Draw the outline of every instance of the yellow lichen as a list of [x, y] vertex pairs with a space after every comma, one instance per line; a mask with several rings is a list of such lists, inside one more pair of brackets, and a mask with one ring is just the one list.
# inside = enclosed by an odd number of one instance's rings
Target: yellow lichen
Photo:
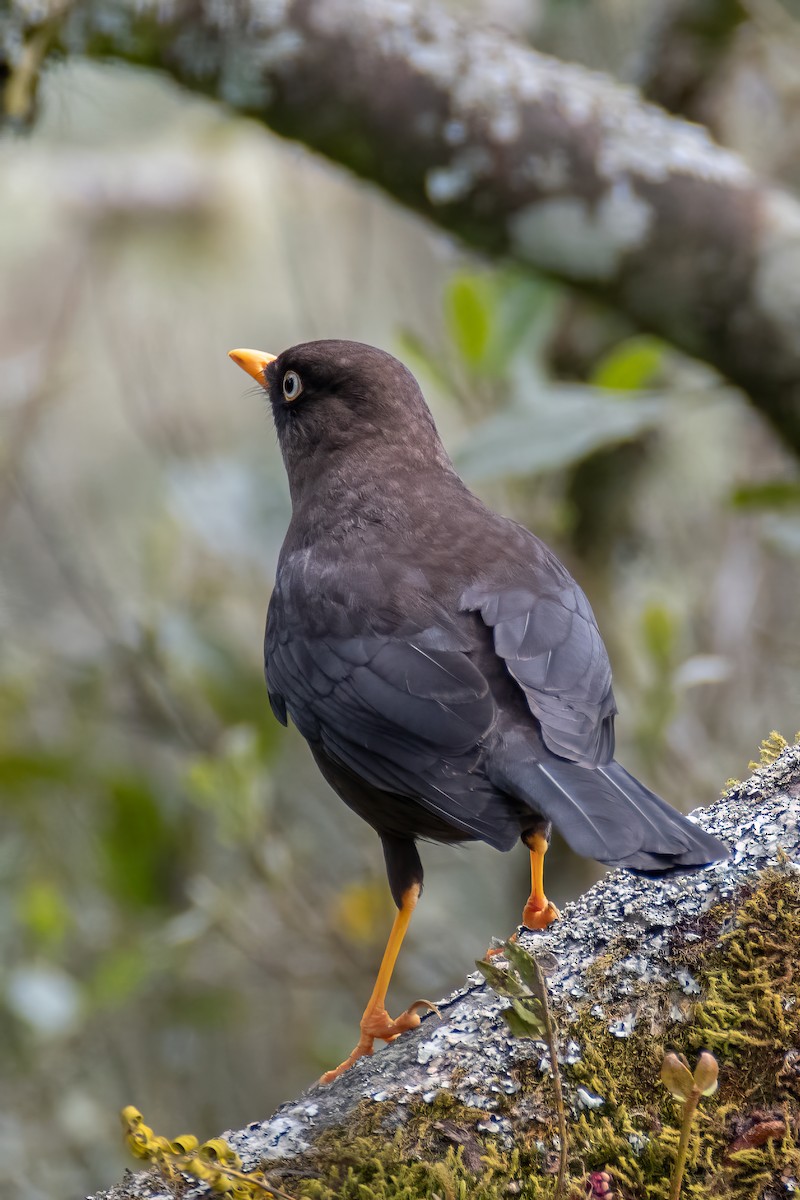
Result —
[[784, 736], [774, 729], [761, 743], [759, 749], [759, 761], [751, 760], [748, 768], [752, 771], [774, 762], [789, 745]]
[[181, 1176], [188, 1176], [205, 1184], [215, 1193], [228, 1195], [234, 1200], [264, 1200], [270, 1198], [292, 1200], [286, 1193], [269, 1185], [261, 1172], [244, 1172], [238, 1154], [220, 1137], [200, 1144], [194, 1135], [184, 1134], [171, 1140], [155, 1133], [144, 1121], [142, 1114], [130, 1104], [122, 1110], [121, 1117], [127, 1146], [134, 1156], [151, 1163], [171, 1185], [175, 1194], [179, 1194]]

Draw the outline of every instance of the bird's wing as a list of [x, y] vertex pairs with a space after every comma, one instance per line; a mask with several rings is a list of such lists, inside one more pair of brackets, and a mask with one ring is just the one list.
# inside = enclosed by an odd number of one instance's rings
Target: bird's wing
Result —
[[563, 566], [536, 537], [516, 526], [519, 536], [524, 534], [530, 553], [527, 561], [504, 562], [498, 572], [489, 571], [466, 589], [461, 598], [462, 609], [479, 613], [493, 631], [495, 652], [505, 661], [508, 671], [525, 694], [530, 710], [538, 720], [545, 745], [556, 754], [587, 767], [608, 763], [614, 755], [614, 716], [616, 709], [611, 683], [611, 670], [604, 644], [587, 598]]
[[271, 600], [265, 645], [267, 683], [273, 708], [279, 716], [288, 714], [303, 736], [375, 789], [416, 800], [454, 828], [507, 850], [518, 836], [518, 824], [496, 804], [496, 792], [478, 767], [484, 740], [496, 721], [495, 703], [485, 677], [464, 652], [464, 636], [452, 619], [420, 629], [399, 621], [392, 632], [380, 633], [353, 609], [348, 614], [329, 593], [318, 593], [312, 618], [293, 610], [291, 591], [284, 586]]

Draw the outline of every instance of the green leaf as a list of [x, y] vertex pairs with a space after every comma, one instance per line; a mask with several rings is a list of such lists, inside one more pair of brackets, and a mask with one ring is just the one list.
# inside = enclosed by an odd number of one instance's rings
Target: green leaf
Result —
[[483, 366], [487, 374], [499, 379], [507, 378], [516, 355], [526, 346], [532, 355], [536, 355], [551, 328], [558, 291], [551, 282], [531, 274], [513, 270], [500, 273], [496, 280], [496, 295], [493, 308], [493, 321]]
[[788, 509], [800, 506], [800, 481], [787, 481], [777, 480], [759, 484], [742, 485], [734, 490], [731, 495], [731, 504], [735, 508], [747, 511], [765, 509]]
[[598, 387], [624, 391], [639, 390], [652, 384], [663, 362], [666, 349], [665, 344], [654, 338], [644, 335], [626, 339], [603, 357], [596, 366], [589, 381]]
[[17, 902], [17, 911], [20, 919], [34, 939], [39, 945], [53, 947], [58, 945], [64, 938], [72, 923], [72, 915], [61, 893], [51, 881], [46, 879], [33, 879], [23, 888]]
[[524, 410], [516, 409], [496, 415], [474, 427], [456, 454], [457, 467], [473, 482], [512, 476], [530, 476], [562, 469], [578, 462], [600, 449], [631, 440], [657, 425], [663, 415], [663, 403], [653, 398], [636, 400], [577, 385], [573, 386], [550, 386], [536, 397], [535, 406]]
[[508, 1008], [503, 1011], [503, 1017], [508, 1025], [511, 1032], [515, 1037], [541, 1039], [543, 1031], [535, 1027], [530, 1020], [528, 1014], [522, 1016], [513, 1008]]
[[527, 1023], [534, 1036], [540, 1036], [544, 1034], [546, 1029], [541, 1003], [536, 997], [528, 996], [522, 998], [511, 998], [511, 1006], [513, 1010], [521, 1020]]
[[486, 277], [461, 273], [455, 276], [448, 284], [445, 295], [445, 315], [448, 331], [464, 363], [474, 370], [482, 364], [488, 347], [491, 329], [491, 280]]
[[483, 960], [476, 960], [475, 965], [486, 981], [495, 991], [502, 992], [506, 985], [509, 976], [509, 972], [497, 966], [491, 960], [485, 959]]
[[648, 655], [661, 671], [668, 671], [674, 659], [677, 639], [677, 622], [671, 611], [664, 605], [652, 602], [645, 607], [641, 620], [643, 639]]
[[0, 790], [6, 795], [10, 792], [49, 782], [67, 782], [75, 776], [78, 760], [74, 756], [38, 751], [34, 753], [13, 750], [0, 755]]
[[182, 858], [179, 847], [186, 839], [186, 831], [177, 829], [168, 821], [147, 777], [124, 775], [107, 780], [104, 827], [99, 831], [99, 847], [104, 857], [106, 882], [109, 892], [120, 901], [135, 908], [172, 905], [177, 877], [180, 873]]
[[508, 941], [505, 945], [504, 950], [509, 960], [523, 982], [537, 998], [540, 1003], [546, 996], [544, 978], [534, 956], [516, 942]]
[[490, 960], [477, 960], [476, 966], [488, 984], [500, 995], [510, 997], [524, 995], [524, 990], [511, 972], [496, 965]]

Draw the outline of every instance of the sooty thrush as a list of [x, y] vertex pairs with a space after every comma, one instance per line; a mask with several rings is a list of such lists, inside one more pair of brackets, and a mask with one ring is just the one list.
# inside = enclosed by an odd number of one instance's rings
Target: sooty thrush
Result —
[[416, 839], [456, 843], [479, 839], [507, 852], [520, 836], [531, 852], [532, 891], [521, 918], [526, 927], [543, 929], [559, 914], [543, 893], [543, 860], [553, 824], [577, 854], [653, 876], [693, 870], [728, 856], [725, 846], [680, 814], [628, 773], [614, 758], [614, 701], [608, 657], [586, 596], [554, 554], [528, 529], [490, 510], [463, 484], [444, 449], [421, 391], [411, 373], [391, 355], [364, 344], [332, 340], [299, 344], [276, 356], [250, 350], [230, 351], [234, 361], [262, 384], [269, 398], [291, 492], [292, 516], [282, 549], [266, 625], [265, 664], [270, 704], [282, 724], [291, 716], [332, 789], [381, 837], [391, 892], [398, 911], [355, 1049], [344, 1063], [321, 1078], [328, 1082], [373, 1048], [375, 1037], [388, 1041], [419, 1024], [419, 1001], [393, 1022], [384, 1006], [391, 973], [424, 879]]

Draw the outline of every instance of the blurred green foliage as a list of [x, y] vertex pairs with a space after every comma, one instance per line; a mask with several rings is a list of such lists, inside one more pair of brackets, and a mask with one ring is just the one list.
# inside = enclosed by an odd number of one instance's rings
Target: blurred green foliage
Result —
[[543, 351], [560, 318], [560, 291], [551, 284], [511, 269], [492, 272], [460, 271], [446, 285], [444, 300], [445, 328], [451, 347], [443, 370], [439, 348], [428, 347], [407, 333], [402, 343], [429, 378], [458, 399], [479, 385], [486, 406], [497, 410], [487, 418], [475, 423], [456, 451], [456, 465], [473, 484], [516, 476], [529, 477], [568, 468], [594, 453], [633, 439], [658, 425], [665, 412], [661, 397], [641, 391], [657, 374], [666, 350], [655, 338], [630, 337], [600, 360], [588, 384], [564, 383], [544, 374]]
[[[590, 594], [614, 663], [621, 759], [684, 809], [711, 799], [726, 776], [740, 774], [765, 728], [797, 726], [800, 631], [796, 598], [800, 546], [796, 470], [752, 412], [705, 369], [544, 280], [458, 259], [427, 231], [340, 176], [155, 79], [76, 64], [49, 81], [31, 140], [10, 145], [0, 189], [0, 263], [8, 285], [0, 299], [0, 948], [0, 1190], [41, 1200], [88, 1192], [117, 1176], [124, 1162], [114, 1113], [134, 1101], [161, 1127], [191, 1127], [204, 1136], [261, 1116], [348, 1052], [392, 914], [377, 840], [323, 785], [297, 733], [279, 728], [267, 706], [260, 656], [264, 614], [289, 507], [282, 466], [259, 389], [245, 392], [225, 353], [232, 344], [279, 349], [313, 336], [348, 336], [394, 348], [419, 375], [454, 461], [487, 501], [527, 524], [554, 546]], [[492, 936], [511, 931], [527, 891], [527, 856], [424, 846], [428, 881], [392, 987], [399, 1004], [455, 986]], [[555, 844], [548, 863], [557, 903], [588, 884], [595, 870]], [[594, 7], [547, 5], [547, 37], [556, 37], [556, 6], [604, 26]]]

